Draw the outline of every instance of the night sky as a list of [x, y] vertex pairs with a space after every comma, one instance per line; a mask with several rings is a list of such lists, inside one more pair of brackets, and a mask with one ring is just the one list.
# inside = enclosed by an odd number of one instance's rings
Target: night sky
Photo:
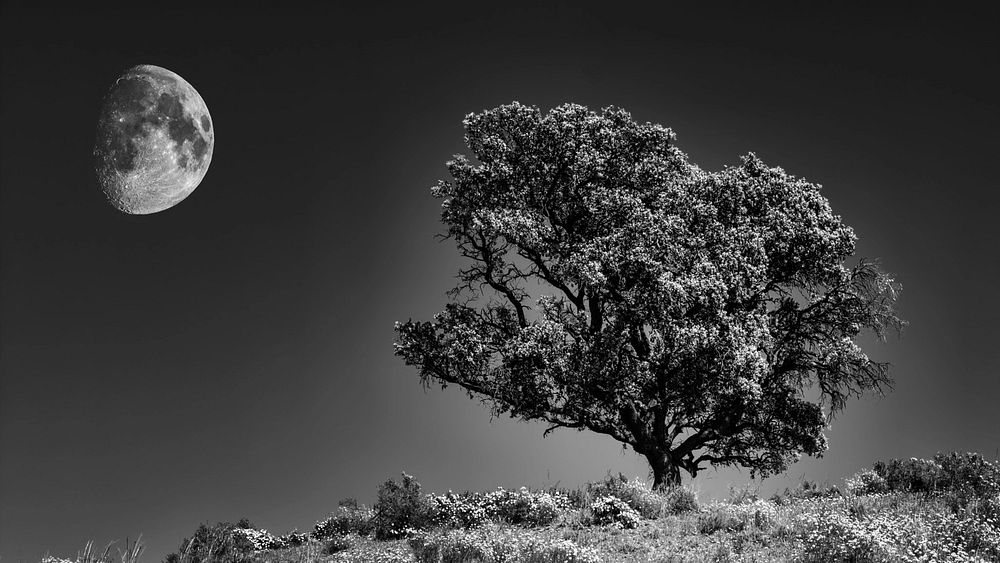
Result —
[[[189, 4], [83, 3], [59, 13], [43, 2], [3, 2], [0, 63], [0, 559], [35, 562], [46, 552], [70, 557], [90, 538], [99, 544], [143, 533], [148, 549], [142, 561], [157, 563], [201, 522], [234, 521], [244, 516], [272, 532], [307, 531], [345, 496], [371, 504], [379, 483], [406, 470], [431, 491], [581, 484], [615, 472], [646, 477], [646, 462], [607, 437], [562, 430], [542, 440], [542, 425], [495, 419], [458, 389], [423, 391], [415, 371], [393, 355], [394, 320], [427, 319], [443, 307], [461, 262], [451, 242], [438, 242], [440, 202], [429, 195], [451, 155], [463, 151], [463, 115], [515, 100], [547, 110], [563, 102], [624, 107], [637, 119], [670, 126], [693, 162], [714, 171], [753, 150], [767, 163], [824, 185], [824, 194], [859, 237], [859, 256], [876, 257], [903, 285], [899, 314], [910, 323], [901, 337], [867, 347], [872, 357], [892, 362], [896, 387], [886, 398], [855, 401], [833, 423], [828, 454], [793, 465], [785, 476], [764, 481], [763, 493], [805, 478], [835, 483], [879, 458], [931, 457], [937, 451], [978, 451], [993, 459], [1000, 444], [999, 256], [1000, 198], [996, 167], [1000, 146], [998, 13], [918, 3], [884, 14], [830, 3], [806, 13], [797, 4], [703, 8], [566, 2], [537, 6], [471, 2], [440, 7], [379, 5], [315, 8], [280, 2], [259, 13]], [[199, 188], [177, 207], [150, 216], [123, 216], [106, 203], [94, 177], [91, 154], [101, 99], [123, 69], [143, 62], [171, 69], [194, 85], [209, 105], [217, 134], [212, 166]], [[693, 484], [704, 498], [725, 495], [728, 483], [746, 483], [748, 473], [706, 470]]]

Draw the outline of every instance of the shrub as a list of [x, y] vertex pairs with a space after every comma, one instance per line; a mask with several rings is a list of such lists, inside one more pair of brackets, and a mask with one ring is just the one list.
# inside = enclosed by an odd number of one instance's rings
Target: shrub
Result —
[[794, 501], [842, 496], [841, 491], [835, 486], [829, 486], [823, 489], [816, 482], [804, 479], [794, 488], [790, 488], [786, 487], [783, 492], [776, 492], [769, 499], [777, 505], [787, 505]]
[[987, 498], [1000, 494], [1000, 466], [987, 460], [977, 453], [963, 453], [952, 452], [947, 454], [937, 453], [932, 460], [912, 458], [906, 460], [894, 459], [876, 462], [873, 467], [874, 471], [885, 480], [889, 490], [905, 492], [946, 493], [950, 495], [955, 508], [965, 506], [973, 499]]
[[569, 540], [544, 537], [529, 532], [500, 528], [493, 524], [474, 530], [453, 530], [441, 533], [423, 534], [410, 539], [409, 544], [419, 563], [462, 563], [474, 561], [484, 563], [597, 563], [601, 561], [596, 551], [591, 548], [584, 548]]
[[641, 520], [641, 515], [627, 503], [615, 496], [608, 495], [599, 497], [591, 503], [590, 510], [592, 523], [600, 525], [616, 525], [622, 528], [629, 529], [637, 527]]
[[309, 542], [309, 535], [304, 533], [300, 533], [296, 531], [292, 531], [277, 538], [277, 542], [281, 545], [279, 546], [283, 548], [300, 546]]
[[265, 530], [260, 530], [252, 528], [235, 528], [232, 532], [235, 543], [242, 551], [260, 551], [272, 549], [280, 547], [280, 543], [278, 539]]
[[865, 469], [856, 473], [845, 482], [846, 490], [853, 495], [859, 496], [883, 493], [888, 492], [888, 486], [886, 480], [872, 469]]
[[586, 491], [580, 488], [570, 489], [556, 487], [552, 487], [547, 491], [552, 495], [558, 497], [565, 498], [568, 503], [568, 508], [582, 509], [586, 507], [588, 503], [589, 497]]
[[213, 563], [217, 562], [238, 563], [248, 561], [254, 550], [254, 544], [242, 533], [235, 530], [247, 530], [255, 527], [244, 517], [235, 524], [228, 522], [221, 522], [211, 527], [201, 524], [190, 538], [185, 538], [181, 543], [179, 551], [168, 555], [166, 559], [172, 563]]
[[446, 495], [432, 496], [431, 500], [433, 504], [434, 522], [445, 527], [472, 528], [483, 525], [492, 516], [487, 508], [485, 500], [482, 495], [466, 493], [459, 495], [449, 491]]
[[976, 515], [960, 509], [958, 512], [944, 516], [935, 523], [934, 534], [938, 543], [943, 543], [947, 542], [952, 544], [951, 551], [973, 553], [992, 561], [1000, 561], [1000, 519], [996, 519], [991, 516]]
[[323, 549], [323, 553], [330, 555], [350, 549], [353, 545], [350, 536], [346, 535], [334, 535], [325, 542]]
[[850, 497], [840, 503], [817, 506], [800, 514], [797, 519], [801, 527], [800, 538], [805, 562], [849, 561], [861, 563], [945, 561], [964, 562], [995, 561], [1000, 559], [1000, 529], [986, 520], [976, 518], [967, 513], [941, 514], [935, 511], [909, 510], [900, 511], [898, 506], [890, 510], [877, 512], [869, 508], [855, 510], [862, 497]]
[[383, 540], [398, 538], [404, 536], [407, 529], [425, 529], [432, 523], [433, 513], [430, 503], [421, 493], [421, 486], [413, 477], [403, 472], [402, 477], [402, 483], [397, 483], [390, 479], [381, 485], [378, 491], [378, 496], [374, 508], [374, 529], [376, 539]]
[[679, 514], [699, 510], [699, 505], [695, 491], [686, 487], [679, 486], [672, 488], [661, 494], [665, 499], [663, 507], [664, 512], [671, 514]]
[[312, 536], [318, 539], [328, 539], [335, 536], [353, 533], [362, 536], [369, 536], [374, 530], [374, 510], [358, 504], [354, 499], [346, 499], [339, 502], [338, 511], [315, 524]]
[[721, 503], [713, 503], [704, 508], [702, 513], [698, 517], [696, 528], [700, 534], [711, 534], [718, 531], [741, 532], [750, 528], [766, 531], [770, 529], [775, 525], [777, 517], [776, 506], [771, 502], [759, 499], [741, 504]]
[[510, 524], [532, 526], [540, 526], [548, 524], [556, 520], [562, 511], [567, 509], [570, 505], [569, 499], [561, 495], [542, 491], [532, 491], [522, 486], [519, 490], [507, 490], [500, 488], [483, 496], [483, 506], [489, 516]]
[[941, 467], [932, 460], [912, 458], [907, 460], [893, 459], [886, 462], [878, 461], [873, 465], [873, 471], [885, 480], [888, 490], [903, 492], [923, 492], [928, 493], [937, 491], [944, 480], [944, 475]]
[[747, 483], [741, 486], [729, 485], [729, 500], [730, 504], [741, 504], [754, 501], [759, 500], [759, 485], [754, 485], [751, 483]]
[[654, 519], [665, 513], [677, 514], [697, 508], [697, 502], [693, 491], [679, 487], [675, 487], [664, 491], [653, 491], [643, 482], [637, 479], [630, 481], [620, 474], [616, 477], [610, 475], [600, 482], [588, 484], [587, 488], [592, 497], [612, 496], [620, 499], [645, 518]]
[[118, 549], [117, 557], [111, 556], [111, 547], [116, 542], [111, 542], [101, 551], [95, 550], [93, 541], [88, 541], [82, 550], [78, 551], [75, 559], [62, 558], [46, 555], [42, 557], [41, 563], [116, 563], [116, 559], [123, 563], [137, 563], [145, 547], [142, 542], [141, 535], [132, 545], [127, 542], [124, 550]]
[[944, 477], [944, 486], [950, 490], [964, 497], [987, 498], [1000, 494], [1000, 466], [987, 460], [977, 453], [970, 453], [962, 454], [955, 452], [947, 454], [936, 453], [934, 460], [935, 464], [939, 466]]

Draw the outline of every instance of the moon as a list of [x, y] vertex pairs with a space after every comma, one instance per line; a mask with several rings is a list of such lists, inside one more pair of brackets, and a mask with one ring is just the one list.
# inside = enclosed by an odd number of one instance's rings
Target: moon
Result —
[[125, 214], [151, 214], [173, 207], [191, 194], [203, 179], [211, 163], [214, 145], [214, 127], [207, 105], [194, 87], [176, 73], [155, 65], [139, 65], [125, 71], [110, 89], [104, 100], [98, 121], [94, 152], [96, 176], [110, 204]]

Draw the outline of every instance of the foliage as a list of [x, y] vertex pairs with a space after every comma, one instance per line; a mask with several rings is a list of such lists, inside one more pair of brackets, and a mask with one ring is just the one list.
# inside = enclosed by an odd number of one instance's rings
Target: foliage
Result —
[[[841, 561], [870, 562], [912, 562], [937, 561], [976, 562], [995, 561], [1000, 555], [1000, 520], [981, 519], [967, 513], [951, 514], [941, 505], [917, 503], [905, 497], [889, 496], [894, 502], [880, 505], [886, 495], [873, 495], [866, 498], [870, 504], [865, 510], [849, 509], [851, 499], [820, 499], [802, 502], [813, 504], [799, 516], [804, 561], [813, 562]], [[891, 511], [885, 508], [895, 506]]]
[[489, 520], [490, 514], [485, 506], [481, 495], [477, 493], [457, 494], [450, 491], [446, 494], [430, 497], [433, 504], [434, 522], [441, 526], [451, 528], [473, 528], [481, 526]]
[[[917, 476], [909, 482], [927, 483], [926, 474], [937, 474], [936, 489], [873, 492], [874, 470], [863, 470], [846, 480], [845, 493], [804, 480], [796, 489], [775, 496], [781, 502], [761, 500], [753, 487], [735, 487], [728, 501], [710, 503], [692, 510], [674, 512], [663, 506], [654, 520], [642, 517], [633, 505], [643, 506], [644, 495], [670, 496], [618, 475], [571, 491], [554, 488], [544, 491], [523, 489], [424, 496], [412, 478], [396, 484], [396, 497], [423, 498], [433, 517], [423, 530], [405, 525], [398, 539], [379, 540], [354, 533], [335, 533], [323, 541], [294, 531], [275, 537], [246, 520], [201, 527], [184, 545], [186, 552], [171, 554], [167, 561], [205, 561], [259, 563], [322, 561], [326, 563], [400, 563], [416, 561], [472, 561], [535, 562], [600, 561], [609, 563], [696, 562], [712, 561], [771, 563], [793, 561], [804, 563], [847, 561], [858, 563], [983, 563], [1000, 560], [1000, 493], [996, 484], [996, 465], [975, 454], [939, 454], [932, 460], [884, 463], [902, 475]], [[43, 563], [115, 563], [107, 547], [103, 555], [90, 544], [75, 560], [46, 556]], [[456, 516], [473, 510], [488, 516], [466, 525]], [[141, 550], [134, 546], [121, 556], [121, 563], [135, 563]], [[338, 514], [365, 509], [356, 502], [341, 502]], [[690, 489], [674, 489], [690, 496], [696, 508], [698, 503]], [[557, 506], [555, 518], [539, 516]], [[443, 498], [452, 508], [441, 508]]]
[[484, 563], [597, 563], [601, 561], [595, 549], [581, 548], [572, 541], [524, 533], [491, 525], [473, 530], [453, 530], [441, 533], [419, 535], [411, 539], [409, 543], [414, 552], [417, 561], [421, 563], [461, 563], [469, 561], [478, 561]]
[[872, 470], [885, 480], [887, 488], [892, 491], [921, 492], [927, 493], [942, 492], [949, 492], [962, 499], [977, 497], [988, 497], [1000, 494], [1000, 465], [985, 459], [982, 455], [973, 452], [967, 453], [937, 453], [932, 460], [913, 458], [907, 460], [893, 459], [886, 461], [879, 461], [874, 464]]
[[780, 505], [786, 505], [798, 500], [840, 496], [843, 494], [837, 486], [829, 486], [822, 488], [818, 483], [803, 478], [795, 488], [786, 487], [783, 492], [775, 492], [770, 499], [773, 502]]
[[973, 497], [982, 498], [1000, 496], [1000, 464], [986, 460], [983, 456], [977, 453], [964, 453], [952, 452], [947, 454], [937, 453], [934, 458], [935, 463], [940, 466], [945, 479], [943, 486], [965, 498]]
[[354, 545], [349, 535], [335, 535], [327, 539], [324, 545], [324, 553], [328, 555], [348, 550]]
[[865, 469], [856, 473], [845, 482], [845, 486], [848, 493], [855, 495], [867, 495], [884, 493], [889, 490], [888, 484], [883, 477], [873, 470], [869, 469]]
[[487, 512], [499, 520], [513, 525], [541, 526], [553, 522], [563, 510], [569, 507], [569, 499], [559, 494], [542, 491], [532, 491], [523, 487], [517, 490], [506, 490], [499, 488], [485, 496], [484, 502]]
[[279, 548], [295, 547], [307, 544], [309, 540], [309, 535], [304, 533], [300, 533], [296, 531], [291, 531], [276, 538], [275, 542]]
[[686, 511], [697, 510], [698, 506], [694, 492], [687, 488], [677, 486], [667, 489], [651, 490], [647, 484], [637, 479], [629, 480], [623, 475], [614, 476], [608, 475], [604, 480], [586, 485], [586, 490], [591, 497], [612, 496], [622, 500], [643, 517], [649, 519], [654, 519], [666, 514], [678, 514]]
[[[111, 553], [111, 548], [115, 542], [108, 543], [103, 551], [95, 551], [93, 541], [88, 541], [82, 550], [78, 551], [75, 559], [67, 559], [46, 555], [41, 559], [41, 563], [116, 563], [115, 558]], [[145, 548], [141, 536], [134, 543], [126, 540], [125, 549], [117, 548], [117, 558], [120, 563], [137, 563]]]
[[507, 490], [500, 488], [488, 493], [471, 493], [457, 494], [450, 492], [444, 495], [431, 497], [435, 523], [447, 527], [475, 528], [489, 521], [503, 522], [511, 525], [539, 526], [551, 523], [564, 511], [571, 506], [570, 499], [560, 492], [532, 491], [523, 487], [517, 490]]
[[328, 539], [338, 535], [351, 534], [366, 536], [372, 533], [375, 528], [374, 510], [358, 504], [354, 499], [345, 499], [339, 502], [338, 511], [330, 515], [325, 519], [317, 522], [311, 535], [318, 539]]
[[642, 517], [640, 513], [626, 502], [615, 496], [608, 495], [598, 497], [591, 503], [590, 508], [592, 523], [599, 525], [616, 525], [628, 529], [634, 528], [638, 526]]
[[873, 464], [873, 471], [885, 480], [887, 487], [890, 491], [915, 492], [933, 492], [937, 490], [939, 483], [943, 482], [944, 475], [940, 466], [932, 460], [911, 458], [906, 460], [892, 459], [886, 462], [880, 461]]
[[768, 501], [760, 499], [756, 499], [742, 504], [722, 503], [712, 503], [703, 508], [697, 519], [697, 531], [702, 534], [711, 534], [721, 530], [739, 532], [752, 528], [765, 531], [771, 528], [776, 522], [777, 510], [776, 505]]
[[185, 538], [181, 543], [179, 551], [168, 555], [165, 560], [166, 563], [240, 563], [249, 561], [252, 553], [260, 548], [256, 540], [265, 541], [257, 535], [256, 527], [244, 517], [235, 524], [228, 522], [220, 522], [211, 527], [201, 524], [190, 538]]
[[[656, 487], [679, 483], [682, 468], [694, 476], [706, 464], [743, 466], [763, 475], [779, 472], [802, 454], [819, 455], [826, 449], [827, 410], [838, 412], [850, 398], [888, 385], [887, 365], [870, 359], [853, 340], [866, 329], [880, 337], [902, 323], [892, 311], [898, 285], [870, 261], [847, 265], [855, 250], [855, 234], [831, 209], [819, 186], [766, 165], [752, 153], [720, 172], [705, 172], [687, 161], [667, 127], [636, 123], [626, 111], [610, 107], [599, 114], [569, 103], [545, 113], [517, 102], [465, 117], [465, 141], [475, 160], [460, 154], [447, 164], [451, 177], [431, 190], [442, 201], [442, 222], [469, 265], [460, 271], [452, 302], [430, 322], [397, 323], [396, 354], [418, 370], [423, 384], [456, 384], [500, 414], [566, 428], [587, 429], [614, 437], [648, 458]], [[814, 388], [819, 401], [811, 402], [801, 391]]]
[[376, 539], [384, 540], [403, 537], [408, 529], [425, 529], [432, 523], [433, 517], [432, 508], [429, 501], [421, 493], [421, 485], [413, 477], [403, 472], [400, 484], [390, 479], [379, 487], [377, 499], [374, 507], [374, 530]]
[[752, 483], [747, 483], [739, 486], [732, 484], [729, 485], [729, 502], [732, 504], [741, 504], [754, 501], [759, 500], [759, 485], [755, 485]]

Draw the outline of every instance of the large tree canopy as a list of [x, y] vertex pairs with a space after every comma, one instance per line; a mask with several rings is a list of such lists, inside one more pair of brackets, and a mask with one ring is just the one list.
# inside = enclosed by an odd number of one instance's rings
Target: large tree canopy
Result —
[[819, 455], [827, 448], [823, 430], [850, 397], [888, 386], [887, 365], [870, 359], [854, 340], [865, 329], [880, 337], [903, 324], [893, 310], [897, 287], [872, 261], [846, 262], [855, 254], [855, 233], [833, 213], [819, 186], [766, 165], [752, 153], [720, 172], [703, 172], [675, 147], [673, 131], [657, 124], [638, 124], [622, 109], [608, 108], [599, 114], [570, 103], [545, 113], [517, 102], [465, 117], [466, 143], [475, 160], [459, 154], [447, 164], [452, 178], [433, 187], [433, 196], [443, 199], [441, 220], [469, 266], [461, 270], [451, 303], [430, 322], [397, 323], [396, 354], [418, 369], [423, 383], [457, 384], [501, 414], [567, 428], [586, 429], [614, 437], [648, 458], [656, 487], [681, 483], [681, 468], [693, 476], [706, 465], [739, 465], [766, 476], [783, 470], [802, 454]]

